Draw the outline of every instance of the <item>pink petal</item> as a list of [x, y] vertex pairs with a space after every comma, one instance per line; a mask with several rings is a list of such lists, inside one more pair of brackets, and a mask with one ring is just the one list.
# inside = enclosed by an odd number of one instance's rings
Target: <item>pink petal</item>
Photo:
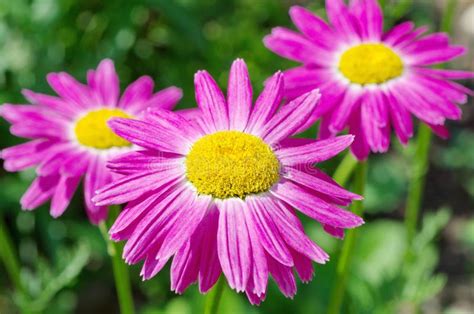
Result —
[[239, 199], [228, 199], [218, 203], [217, 204], [220, 213], [219, 220], [217, 248], [220, 262], [223, 272], [227, 279], [229, 286], [238, 292], [245, 291], [251, 270], [251, 249], [249, 235], [246, 226], [244, 213], [247, 209], [244, 202]]
[[142, 76], [128, 86], [125, 90], [117, 106], [122, 108], [127, 109], [131, 112], [137, 113], [143, 110], [150, 97], [152, 96], [153, 91], [154, 83], [151, 77], [147, 76]]
[[197, 103], [202, 112], [204, 118], [208, 125], [209, 123], [214, 131], [227, 130], [229, 126], [229, 120], [225, 98], [214, 79], [205, 71], [198, 71], [195, 75], [194, 82], [195, 86], [196, 98]]
[[227, 93], [229, 94], [227, 100], [229, 119], [229, 129], [243, 131], [245, 128], [248, 121], [252, 104], [252, 87], [251, 85], [247, 67], [243, 59], [238, 59], [233, 62], [230, 70]]
[[284, 84], [283, 79], [283, 74], [278, 70], [266, 83], [264, 89], [257, 99], [246, 128], [246, 131], [250, 133], [257, 133], [267, 122], [274, 114], [278, 108], [282, 100], [283, 94], [283, 88]]
[[92, 200], [97, 206], [126, 203], [139, 197], [145, 193], [152, 190], [157, 189], [170, 182], [170, 181], [183, 175], [182, 169], [178, 168], [172, 168], [161, 171], [153, 171], [140, 173], [123, 177], [102, 188], [95, 193], [97, 194]]
[[40, 176], [34, 179], [32, 183], [22, 197], [20, 201], [21, 206], [23, 210], [32, 210], [38, 207], [50, 199], [54, 192], [58, 184], [59, 178], [58, 174], [53, 176], [43, 177]]
[[272, 33], [264, 37], [263, 41], [266, 47], [275, 53], [281, 56], [289, 59], [307, 64], [314, 64], [322, 66], [327, 65], [328, 61], [332, 60], [333, 56], [330, 52], [320, 48], [298, 33], [282, 27], [277, 27], [272, 29]]
[[324, 140], [319, 140], [315, 142], [301, 146], [284, 148], [280, 149], [275, 152], [278, 158], [283, 165], [292, 166], [292, 165], [317, 163], [331, 158], [338, 154], [345, 149], [354, 141], [354, 135], [345, 135]]
[[119, 79], [117, 74], [115, 68], [113, 61], [109, 59], [105, 59], [100, 62], [95, 72], [94, 83], [93, 88], [96, 92], [102, 102], [103, 106], [115, 107], [117, 105], [120, 91], [119, 88]]
[[290, 16], [293, 22], [300, 31], [313, 42], [322, 47], [332, 50], [334, 46], [331, 46], [336, 38], [332, 29], [327, 25], [325, 21], [318, 16], [314, 14], [310, 11], [302, 7], [298, 6], [292, 6], [289, 11]]
[[361, 225], [363, 222], [362, 218], [348, 211], [327, 203], [293, 183], [285, 180], [286, 181], [280, 181], [270, 192], [277, 197], [305, 214], [321, 223], [343, 228], [353, 228]]
[[63, 214], [70, 202], [79, 184], [81, 177], [73, 177], [61, 176], [58, 182], [57, 187], [52, 197], [50, 212], [53, 217], [57, 218]]
[[315, 109], [320, 97], [319, 90], [314, 90], [299, 97], [283, 107], [281, 109], [278, 113], [274, 115], [272, 119], [267, 123], [262, 131], [263, 138], [266, 142], [271, 144], [276, 143], [294, 134], [294, 132], [298, 130], [302, 124], [306, 123], [311, 114]]
[[293, 181], [297, 183], [320, 193], [329, 195], [333, 197], [352, 200], [361, 200], [364, 198], [362, 196], [352, 193], [346, 190], [342, 187], [338, 185], [335, 181], [330, 182], [294, 168], [288, 167], [285, 172], [284, 177]]

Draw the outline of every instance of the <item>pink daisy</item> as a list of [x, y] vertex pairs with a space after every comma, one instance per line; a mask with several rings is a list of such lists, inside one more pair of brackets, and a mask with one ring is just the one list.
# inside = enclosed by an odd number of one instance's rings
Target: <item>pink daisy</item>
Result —
[[321, 141], [289, 138], [314, 122], [314, 115], [320, 95], [318, 90], [312, 90], [279, 109], [283, 88], [283, 76], [279, 71], [271, 78], [256, 103], [252, 106], [252, 90], [247, 68], [243, 60], [237, 59], [231, 67], [228, 88], [227, 101], [212, 77], [205, 71], [199, 71], [195, 76], [196, 100], [202, 115], [190, 121], [173, 112], [151, 109], [143, 121], [115, 118], [108, 124], [120, 136], [144, 150], [125, 154], [109, 162], [108, 166], [123, 177], [100, 190], [93, 201], [99, 206], [129, 202], [109, 232], [114, 241], [127, 240], [124, 251], [125, 261], [132, 264], [145, 260], [141, 274], [145, 280], [157, 274], [172, 256], [171, 275], [171, 289], [181, 294], [189, 285], [197, 281], [201, 292], [205, 293], [212, 287], [223, 272], [231, 288], [246, 292], [251, 303], [258, 304], [265, 298], [268, 276], [272, 276], [285, 296], [292, 297], [296, 292], [294, 268], [303, 282], [308, 282], [313, 276], [312, 262], [325, 263], [329, 256], [307, 237], [295, 212], [297, 210], [321, 223], [330, 235], [342, 238], [344, 228], [354, 228], [364, 223], [361, 218], [339, 207], [362, 198], [345, 190], [312, 165], [332, 157], [348, 147], [353, 141], [352, 134]]
[[131, 144], [114, 134], [106, 124], [107, 120], [112, 117], [140, 117], [145, 108], [150, 107], [172, 109], [182, 96], [181, 90], [173, 86], [153, 94], [153, 80], [147, 76], [143, 76], [128, 86], [119, 99], [119, 80], [112, 61], [106, 59], [101, 62], [96, 70], [90, 70], [87, 74], [88, 85], [82, 85], [66, 72], [50, 73], [47, 78], [49, 84], [60, 97], [46, 95], [24, 90], [23, 94], [32, 105], [17, 105], [5, 104], [0, 107], [0, 115], [12, 124], [10, 130], [13, 135], [29, 139], [26, 143], [4, 149], [1, 153], [6, 171], [17, 171], [36, 166], [37, 177], [21, 199], [21, 205], [24, 210], [31, 210], [51, 199], [50, 213], [54, 218], [63, 214], [80, 182], [84, 176], [84, 196], [87, 213], [92, 223], [98, 223], [107, 217], [107, 207], [95, 205], [90, 201], [96, 190], [111, 182], [113, 175], [106, 167], [106, 160], [117, 153], [131, 150]]
[[444, 125], [446, 119], [459, 120], [462, 112], [457, 105], [466, 103], [468, 94], [472, 95], [472, 91], [450, 80], [455, 79], [466, 79], [474, 76], [471, 72], [431, 69], [426, 66], [448, 61], [464, 53], [466, 48], [450, 45], [448, 35], [443, 33], [424, 35], [426, 27], [414, 28], [413, 22], [405, 22], [384, 33], [382, 12], [376, 0], [351, 0], [348, 7], [340, 0], [325, 1], [330, 25], [304, 8], [295, 6], [290, 9], [291, 19], [301, 33], [280, 27], [275, 28], [264, 40], [265, 46], [279, 55], [304, 65], [285, 71], [285, 97], [292, 99], [314, 88], [320, 88], [322, 95], [321, 103], [314, 114], [322, 118], [319, 137], [324, 138], [335, 135], [348, 127], [350, 133], [357, 135], [351, 149], [354, 155], [361, 160], [366, 158], [370, 152], [386, 152], [389, 147], [391, 126], [401, 143], [406, 144], [413, 134], [412, 114], [432, 128], [435, 133], [442, 137], [447, 137], [448, 133]]

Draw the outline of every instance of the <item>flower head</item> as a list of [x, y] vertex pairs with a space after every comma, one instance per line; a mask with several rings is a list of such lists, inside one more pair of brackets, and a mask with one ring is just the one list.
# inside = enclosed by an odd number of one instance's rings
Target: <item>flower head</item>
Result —
[[462, 112], [457, 105], [465, 103], [472, 91], [450, 80], [474, 77], [474, 73], [468, 72], [426, 68], [431, 65], [448, 61], [465, 53], [464, 47], [450, 45], [447, 34], [439, 33], [424, 35], [426, 27], [414, 28], [413, 22], [405, 22], [384, 33], [382, 12], [376, 0], [351, 0], [347, 7], [342, 0], [326, 0], [326, 8], [330, 24], [303, 8], [296, 6], [290, 9], [291, 19], [301, 33], [280, 27], [275, 28], [264, 40], [265, 45], [274, 52], [286, 58], [301, 62], [302, 66], [285, 71], [285, 97], [292, 99], [314, 88], [320, 88], [322, 95], [321, 104], [314, 114], [322, 118], [319, 137], [324, 138], [335, 135], [348, 127], [350, 133], [357, 135], [351, 149], [358, 159], [365, 159], [370, 152], [387, 152], [390, 142], [390, 131], [392, 127], [401, 143], [406, 144], [413, 135], [412, 114], [428, 125], [440, 136], [445, 137], [449, 135], [444, 125], [446, 119], [459, 120]]
[[141, 275], [147, 280], [157, 274], [172, 256], [171, 285], [174, 291], [181, 293], [192, 283], [198, 281], [201, 292], [206, 292], [215, 284], [222, 271], [233, 289], [245, 292], [252, 303], [259, 303], [265, 298], [268, 276], [272, 276], [284, 294], [290, 298], [297, 292], [293, 268], [303, 281], [310, 281], [313, 275], [312, 261], [323, 263], [328, 260], [328, 255], [305, 235], [302, 225], [295, 213], [295, 209], [320, 222], [326, 231], [337, 237], [342, 237], [344, 228], [353, 228], [363, 223], [362, 219], [338, 206], [344, 206], [361, 197], [342, 189], [329, 177], [311, 165], [332, 157], [349, 146], [353, 139], [352, 134], [321, 141], [290, 138], [295, 134], [312, 124], [320, 95], [318, 90], [312, 90], [282, 107], [283, 75], [278, 71], [252, 106], [252, 89], [244, 60], [237, 59], [232, 65], [226, 99], [212, 77], [205, 71], [199, 71], [195, 76], [196, 99], [201, 113], [188, 120], [176, 113], [151, 109], [143, 121], [116, 117], [108, 123], [116, 133], [143, 150], [122, 155], [109, 162], [109, 167], [124, 177], [101, 189], [93, 200], [99, 206], [129, 202], [109, 231], [113, 240], [127, 240], [124, 251], [124, 258], [129, 264], [145, 260]]
[[24, 90], [23, 94], [31, 104], [27, 105], [17, 105], [5, 104], [0, 107], [0, 115], [12, 124], [10, 133], [31, 140], [23, 144], [5, 149], [1, 153], [6, 171], [19, 171], [31, 167], [36, 167], [37, 176], [21, 200], [22, 209], [31, 210], [51, 199], [50, 215], [57, 217], [63, 214], [80, 182], [84, 177], [84, 195], [87, 215], [94, 224], [106, 218], [108, 208], [101, 206], [95, 206], [91, 201], [94, 191], [111, 182], [113, 175], [106, 167], [106, 160], [117, 153], [131, 150], [131, 143], [117, 136], [107, 125], [107, 121], [113, 117], [139, 118], [147, 107], [172, 109], [181, 97], [181, 90], [174, 86], [153, 94], [153, 80], [147, 76], [141, 77], [126, 88], [123, 95], [119, 98], [119, 81], [112, 60], [103, 60], [96, 70], [90, 70], [87, 74], [88, 85], [83, 85], [66, 73], [50, 73], [47, 77], [48, 82], [59, 97], [46, 95]]

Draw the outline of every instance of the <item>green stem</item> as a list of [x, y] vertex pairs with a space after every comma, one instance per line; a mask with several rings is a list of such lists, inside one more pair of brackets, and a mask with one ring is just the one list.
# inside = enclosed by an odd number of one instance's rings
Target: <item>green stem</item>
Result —
[[357, 160], [355, 159], [350, 151], [348, 151], [346, 155], [336, 169], [333, 175], [333, 179], [342, 186], [344, 186], [347, 182], [355, 168], [357, 164]]
[[206, 300], [204, 312], [206, 314], [216, 314], [218, 311], [219, 304], [225, 287], [225, 280], [223, 276], [221, 276], [218, 281], [215, 287], [209, 293], [206, 298]]
[[[347, 284], [347, 280], [349, 275], [352, 255], [355, 246], [357, 233], [357, 229], [348, 230], [339, 256], [336, 271], [336, 277], [334, 281], [334, 285], [331, 296], [328, 309], [328, 314], [339, 314], [343, 302]], [[354, 192], [363, 196], [364, 194], [367, 172], [367, 162], [358, 162], [355, 172], [354, 187]], [[363, 213], [363, 201], [355, 201], [352, 206], [352, 211], [361, 217]]]
[[[428, 171], [429, 163], [428, 157], [431, 144], [432, 132], [428, 126], [421, 124], [419, 128], [416, 143], [416, 148], [413, 168], [409, 186], [405, 216], [405, 222], [407, 238], [409, 248], [415, 235], [418, 223], [418, 219], [425, 183], [427, 171]], [[441, 27], [441, 31], [449, 33], [452, 27], [452, 22], [456, 8], [457, 0], [449, 0], [442, 17]]]
[[5, 225], [2, 217], [0, 217], [0, 256], [5, 266], [5, 268], [16, 290], [22, 293], [26, 292], [22, 283], [20, 274], [21, 270], [19, 262], [16, 254], [14, 248], [13, 244], [8, 233], [6, 225]]
[[[107, 251], [111, 259], [113, 268], [114, 277], [119, 305], [121, 314], [134, 314], [134, 306], [129, 274], [127, 266], [122, 259], [123, 245], [124, 244], [115, 242], [110, 239], [107, 231], [108, 229], [106, 224], [103, 221], [99, 226], [101, 232], [107, 244]], [[115, 220], [119, 213], [119, 206], [111, 206], [109, 212], [109, 226]]]
[[426, 175], [428, 168], [428, 157], [432, 135], [431, 129], [427, 126], [423, 124], [420, 124], [418, 132], [414, 162], [411, 179], [410, 180], [405, 216], [405, 224], [408, 243], [411, 243], [415, 235], [418, 222], [419, 211], [421, 203], [425, 182]]

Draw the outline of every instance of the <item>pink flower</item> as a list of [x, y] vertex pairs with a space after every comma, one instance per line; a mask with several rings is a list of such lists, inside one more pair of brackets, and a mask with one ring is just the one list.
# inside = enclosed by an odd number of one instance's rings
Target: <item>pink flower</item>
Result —
[[126, 88], [123, 94], [119, 99], [119, 80], [112, 61], [107, 59], [101, 62], [96, 70], [90, 70], [87, 74], [88, 85], [83, 85], [66, 73], [50, 73], [47, 77], [48, 82], [59, 97], [41, 94], [26, 90], [22, 92], [32, 105], [17, 105], [5, 104], [0, 107], [0, 115], [12, 124], [11, 133], [17, 136], [29, 139], [26, 143], [5, 149], [1, 153], [6, 171], [19, 171], [32, 167], [36, 167], [37, 176], [20, 201], [23, 210], [31, 210], [51, 199], [50, 213], [54, 217], [58, 217], [65, 211], [83, 176], [84, 178], [84, 196], [87, 213], [92, 223], [98, 223], [107, 217], [107, 208], [103, 206], [95, 206], [91, 201], [94, 191], [111, 182], [113, 175], [105, 166], [106, 160], [120, 152], [131, 151], [131, 144], [115, 135], [105, 124], [110, 117], [140, 117], [145, 108], [150, 107], [172, 109], [182, 96], [181, 90], [174, 86], [153, 94], [154, 83], [150, 77], [146, 76], [141, 77]]
[[461, 85], [450, 81], [454, 79], [474, 78], [473, 72], [431, 69], [427, 66], [451, 60], [465, 52], [465, 47], [450, 45], [448, 35], [443, 33], [423, 35], [426, 31], [425, 27], [415, 29], [413, 22], [405, 22], [384, 33], [382, 12], [376, 0], [351, 0], [348, 7], [340, 0], [325, 1], [330, 25], [304, 8], [295, 6], [290, 9], [290, 17], [301, 33], [280, 27], [275, 28], [264, 40], [265, 45], [280, 56], [300, 62], [302, 66], [285, 71], [285, 97], [292, 99], [314, 88], [320, 88], [322, 95], [321, 104], [314, 114], [322, 118], [319, 137], [324, 138], [335, 135], [348, 127], [350, 133], [356, 135], [354, 144], [350, 147], [353, 153], [360, 160], [365, 159], [370, 152], [387, 152], [390, 142], [390, 131], [392, 127], [401, 143], [406, 144], [413, 134], [412, 114], [432, 128], [435, 133], [442, 137], [448, 137], [448, 132], [444, 125], [446, 119], [459, 120], [462, 112], [456, 104], [464, 104], [473, 92]]
[[354, 228], [364, 223], [361, 218], [339, 207], [362, 198], [345, 190], [312, 164], [331, 158], [349, 146], [353, 139], [352, 134], [321, 141], [290, 138], [296, 133], [314, 123], [314, 115], [320, 95], [318, 90], [312, 90], [280, 108], [283, 86], [283, 76], [279, 71], [271, 78], [256, 103], [252, 106], [252, 88], [244, 60], [237, 59], [231, 66], [227, 100], [214, 80], [206, 71], [199, 71], [195, 76], [196, 98], [201, 114], [190, 120], [172, 112], [160, 110], [150, 110], [144, 121], [116, 118], [108, 122], [112, 129], [120, 136], [143, 149], [139, 151], [125, 154], [109, 162], [109, 167], [124, 176], [100, 190], [93, 200], [98, 206], [128, 203], [109, 232], [114, 241], [127, 240], [124, 251], [125, 261], [132, 264], [145, 260], [141, 274], [145, 280], [155, 276], [173, 255], [171, 274], [171, 288], [180, 294], [191, 284], [197, 281], [203, 294], [213, 287], [222, 271], [232, 289], [245, 291], [251, 303], [258, 304], [265, 298], [268, 276], [272, 276], [285, 296], [291, 297], [297, 292], [293, 269], [305, 283], [313, 278], [312, 262], [325, 263], [329, 256], [305, 235], [302, 225], [295, 213], [295, 209], [321, 223], [330, 235], [342, 238], [344, 228]]

